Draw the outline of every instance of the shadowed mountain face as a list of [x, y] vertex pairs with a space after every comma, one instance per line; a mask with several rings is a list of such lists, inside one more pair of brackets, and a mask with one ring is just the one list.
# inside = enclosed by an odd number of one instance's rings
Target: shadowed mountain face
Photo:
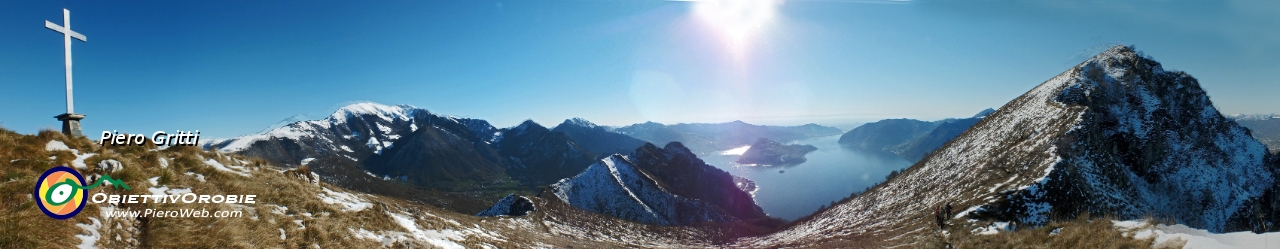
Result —
[[1185, 73], [1165, 71], [1159, 63], [1137, 54], [1130, 47], [1118, 46], [1100, 54], [1038, 86], [1004, 106], [898, 176], [787, 229], [765, 237], [743, 241], [742, 246], [820, 245], [841, 239], [888, 238], [874, 243], [898, 244], [929, 231], [930, 223], [918, 221], [931, 215], [931, 208], [949, 203], [964, 211], [951, 218], [1015, 221], [1030, 226], [1042, 225], [1054, 218], [1069, 219], [1083, 213], [1097, 215], [1110, 214], [1119, 219], [1135, 219], [1147, 215], [1173, 218], [1179, 223], [1216, 232], [1244, 230], [1254, 225], [1256, 212], [1276, 212], [1259, 207], [1275, 183], [1272, 170], [1266, 164], [1267, 150], [1241, 127], [1218, 113], [1196, 80]]
[[841, 136], [840, 144], [859, 149], [890, 152], [899, 155], [912, 162], [918, 161], [925, 156], [968, 129], [988, 115], [994, 113], [995, 109], [986, 109], [969, 118], [952, 118], [931, 122], [909, 119], [891, 119], [870, 123], [856, 128]]
[[937, 127], [930, 131], [906, 143], [894, 147], [893, 151], [910, 161], [914, 162], [918, 161], [930, 153], [962, 133], [978, 122], [983, 119], [979, 117], [974, 118], [954, 119], [940, 121]]
[[614, 154], [627, 154], [646, 143], [644, 141], [622, 134], [611, 131], [606, 127], [602, 127], [583, 119], [577, 118], [568, 119], [556, 127], [551, 131], [564, 133], [574, 140], [581, 147], [586, 150], [596, 154], [596, 158], [602, 158]]
[[703, 201], [725, 210], [730, 215], [742, 220], [760, 219], [766, 216], [751, 196], [736, 185], [733, 178], [729, 173], [707, 164], [680, 143], [669, 143], [663, 148], [659, 148], [651, 144], [647, 143], [635, 151], [630, 157], [636, 167], [645, 170], [665, 184], [671, 193], [685, 197]]
[[899, 145], [907, 143], [919, 137], [928, 133], [938, 126], [938, 123], [909, 119], [888, 119], [862, 125], [842, 135], [838, 143], [844, 145], [867, 150], [888, 151], [892, 151]]
[[366, 159], [365, 168], [378, 175], [401, 176], [417, 185], [444, 190], [453, 190], [466, 189], [498, 178], [503, 175], [504, 167], [498, 152], [483, 142], [473, 137], [469, 139], [443, 129], [421, 128], [405, 137], [398, 140], [389, 148]]
[[508, 129], [503, 129], [496, 143], [499, 151], [507, 161], [507, 174], [522, 181], [523, 185], [539, 186], [549, 184], [561, 179], [575, 175], [594, 162], [594, 154], [577, 145], [569, 136], [561, 132], [554, 132], [532, 121], [528, 120], [516, 127]]
[[761, 138], [784, 142], [810, 138], [836, 135], [842, 132], [837, 128], [809, 124], [798, 126], [766, 126], [754, 125], [739, 121], [715, 124], [686, 124], [664, 125], [659, 123], [649, 122], [617, 128], [613, 131], [655, 144], [665, 144], [671, 142], [680, 142], [697, 153], [708, 153], [716, 151], [726, 150], [751, 144]]

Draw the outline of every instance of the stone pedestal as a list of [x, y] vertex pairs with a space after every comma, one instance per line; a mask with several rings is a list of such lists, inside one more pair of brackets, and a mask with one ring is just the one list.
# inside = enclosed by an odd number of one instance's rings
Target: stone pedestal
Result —
[[81, 130], [80, 121], [86, 116], [83, 114], [65, 113], [54, 117], [61, 121], [62, 121], [62, 133], [65, 135], [75, 137], [84, 137]]

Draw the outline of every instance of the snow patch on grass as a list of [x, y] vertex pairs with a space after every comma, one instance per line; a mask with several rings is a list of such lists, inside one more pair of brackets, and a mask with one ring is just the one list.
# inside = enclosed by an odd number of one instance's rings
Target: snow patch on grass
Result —
[[334, 191], [327, 188], [322, 188], [322, 193], [318, 194], [321, 201], [328, 204], [336, 204], [342, 206], [342, 210], [347, 211], [360, 211], [372, 207], [371, 203], [359, 197], [355, 194], [352, 194]]
[[466, 248], [452, 240], [454, 239], [461, 239], [461, 234], [453, 230], [425, 230], [418, 228], [413, 218], [406, 214], [388, 213], [398, 224], [407, 230], [412, 237], [420, 241], [426, 242], [430, 244], [444, 248], [456, 248], [460, 249]]
[[245, 169], [241, 166], [228, 166], [222, 164], [216, 160], [212, 159], [207, 159], [203, 161], [206, 165], [213, 167], [218, 170], [246, 177], [251, 177], [251, 174], [249, 174], [247, 169]]
[[45, 149], [47, 151], [56, 151], [63, 150], [72, 151], [76, 153], [78, 153], [79, 152], [69, 148], [64, 142], [57, 140], [51, 140], [46, 144]]
[[77, 224], [75, 225], [86, 231], [89, 235], [83, 235], [77, 234], [76, 237], [80, 239], [81, 243], [76, 247], [81, 249], [94, 248], [98, 248], [97, 243], [101, 238], [101, 234], [99, 231], [102, 227], [102, 223], [96, 218], [90, 217], [91, 224]]
[[1191, 228], [1182, 224], [1172, 225], [1153, 225], [1146, 221], [1112, 221], [1114, 226], [1124, 231], [1126, 236], [1132, 236], [1138, 239], [1144, 239], [1155, 238], [1154, 246], [1168, 245], [1185, 242], [1184, 248], [1190, 249], [1203, 248], [1225, 249], [1244, 248], [1280, 248], [1280, 232], [1256, 234], [1250, 232], [1216, 233], [1211, 233], [1206, 230]]
[[206, 181], [204, 175], [192, 172], [186, 172], [185, 175], [192, 176], [194, 177], [201, 182], [205, 182]]
[[72, 161], [72, 164], [75, 168], [80, 169], [88, 169], [87, 166], [84, 161], [88, 158], [93, 156], [97, 154], [95, 153], [88, 153], [84, 154], [76, 154], [76, 159]]

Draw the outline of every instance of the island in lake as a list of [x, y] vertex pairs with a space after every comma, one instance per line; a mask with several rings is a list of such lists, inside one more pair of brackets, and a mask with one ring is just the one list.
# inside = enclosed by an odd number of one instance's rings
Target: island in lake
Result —
[[806, 161], [804, 155], [817, 150], [816, 146], [798, 144], [786, 145], [764, 138], [760, 138], [738, 158], [737, 163], [744, 164], [753, 164], [763, 166], [793, 165], [802, 163]]

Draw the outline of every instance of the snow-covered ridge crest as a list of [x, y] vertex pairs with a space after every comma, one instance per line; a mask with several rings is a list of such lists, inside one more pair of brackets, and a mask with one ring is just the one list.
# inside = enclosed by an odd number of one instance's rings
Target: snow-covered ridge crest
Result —
[[345, 122], [347, 118], [362, 115], [374, 115], [385, 120], [407, 120], [411, 118], [414, 111], [423, 110], [406, 104], [391, 106], [373, 102], [359, 102], [342, 107], [337, 110], [331, 115], [327, 119], [333, 122]]
[[600, 126], [587, 120], [579, 117], [575, 117], [575, 118], [568, 119], [562, 124], [568, 124], [587, 128], [592, 129], [593, 129]]
[[[429, 113], [425, 110], [409, 105], [397, 105], [391, 106], [373, 102], [360, 102], [341, 107], [324, 119], [299, 121], [282, 126], [263, 133], [247, 135], [229, 139], [212, 139], [204, 145], [217, 147], [221, 152], [236, 152], [245, 150], [256, 142], [276, 138], [285, 138], [297, 140], [323, 133], [336, 127], [343, 126], [349, 122], [351, 118], [369, 116], [376, 117], [377, 121], [369, 124], [373, 128], [366, 131], [352, 131], [346, 136], [357, 137], [366, 136], [360, 141], [370, 141], [374, 139], [384, 141], [374, 147], [385, 148], [400, 136], [391, 134], [390, 128], [381, 123], [410, 122], [420, 112]], [[414, 128], [416, 131], [416, 124], [412, 124]]]

